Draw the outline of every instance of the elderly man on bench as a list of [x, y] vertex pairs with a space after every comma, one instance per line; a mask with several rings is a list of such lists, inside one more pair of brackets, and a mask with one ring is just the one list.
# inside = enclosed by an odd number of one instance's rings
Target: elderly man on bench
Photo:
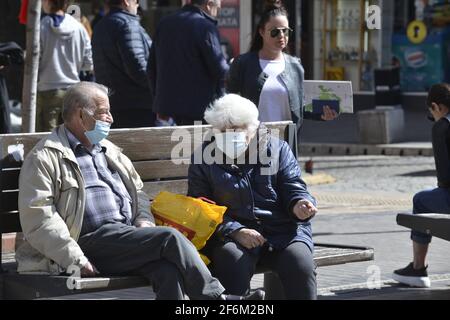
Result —
[[[413, 201], [413, 214], [435, 213], [450, 214], [450, 85], [443, 83], [434, 85], [430, 90], [427, 100], [428, 107], [435, 123], [432, 130], [432, 140], [437, 173], [438, 188], [431, 190], [422, 191], [415, 195]], [[426, 257], [432, 236], [425, 233], [413, 230], [411, 233], [411, 239], [413, 242], [413, 261], [407, 267], [394, 271], [393, 279], [401, 283], [416, 287], [430, 287], [430, 280], [427, 272]]]
[[131, 162], [118, 148], [106, 139], [113, 120], [110, 110], [107, 88], [98, 84], [80, 82], [68, 90], [64, 100], [63, 111], [64, 124], [55, 129], [48, 137], [40, 141], [26, 157], [20, 174], [19, 187], [19, 203], [20, 219], [25, 239], [16, 252], [19, 273], [65, 274], [71, 269], [78, 266], [83, 277], [92, 277], [98, 274], [119, 275], [143, 275], [152, 283], [158, 299], [183, 299], [187, 296], [192, 299], [212, 299], [231, 300], [262, 299], [265, 293], [260, 290], [246, 297], [225, 295], [223, 286], [210, 273], [192, 244], [175, 229], [155, 226], [153, 217], [149, 210], [149, 199], [142, 190], [143, 184]]

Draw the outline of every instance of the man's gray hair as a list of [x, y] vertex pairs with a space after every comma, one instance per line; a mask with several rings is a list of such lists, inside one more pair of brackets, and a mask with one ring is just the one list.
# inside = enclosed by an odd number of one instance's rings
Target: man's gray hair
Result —
[[106, 86], [96, 83], [92, 82], [81, 82], [71, 86], [67, 91], [64, 98], [63, 105], [62, 117], [65, 122], [69, 121], [76, 110], [80, 108], [84, 109], [90, 113], [94, 113], [96, 108], [96, 100], [99, 96], [99, 92], [105, 94], [109, 97], [110, 91]]
[[238, 127], [243, 127], [247, 128], [248, 132], [251, 133], [255, 132], [259, 126], [259, 113], [257, 107], [252, 101], [235, 94], [228, 94], [213, 102], [209, 108], [205, 112], [204, 119], [215, 129], [222, 131]]
[[218, 4], [221, 0], [193, 0], [190, 2], [194, 5], [203, 6], [201, 5], [206, 5], [209, 1], [213, 1], [217, 6]]

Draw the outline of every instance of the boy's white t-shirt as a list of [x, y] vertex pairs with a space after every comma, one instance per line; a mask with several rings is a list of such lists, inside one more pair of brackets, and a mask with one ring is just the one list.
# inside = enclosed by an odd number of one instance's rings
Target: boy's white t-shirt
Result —
[[260, 65], [264, 73], [268, 74], [268, 77], [262, 89], [258, 108], [259, 110], [259, 120], [262, 122], [287, 121], [292, 120], [290, 107], [289, 104], [289, 98], [287, 89], [281, 80], [278, 76], [285, 70], [285, 60], [268, 60], [260, 59]]

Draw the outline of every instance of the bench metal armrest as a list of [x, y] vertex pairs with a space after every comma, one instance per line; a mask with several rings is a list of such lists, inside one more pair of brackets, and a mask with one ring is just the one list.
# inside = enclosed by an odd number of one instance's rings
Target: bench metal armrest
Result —
[[417, 231], [436, 237], [449, 241], [450, 241], [450, 215], [446, 214], [434, 214], [436, 213], [424, 214], [399, 213], [397, 216], [397, 224], [411, 229]]

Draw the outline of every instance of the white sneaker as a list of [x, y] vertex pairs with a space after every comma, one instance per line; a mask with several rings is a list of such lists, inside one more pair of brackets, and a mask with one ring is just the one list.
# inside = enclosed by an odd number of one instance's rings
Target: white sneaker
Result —
[[394, 280], [412, 287], [427, 288], [431, 287], [431, 282], [428, 276], [427, 271], [427, 267], [417, 270], [413, 268], [413, 263], [410, 263], [408, 266], [402, 269], [395, 270], [392, 276]]

